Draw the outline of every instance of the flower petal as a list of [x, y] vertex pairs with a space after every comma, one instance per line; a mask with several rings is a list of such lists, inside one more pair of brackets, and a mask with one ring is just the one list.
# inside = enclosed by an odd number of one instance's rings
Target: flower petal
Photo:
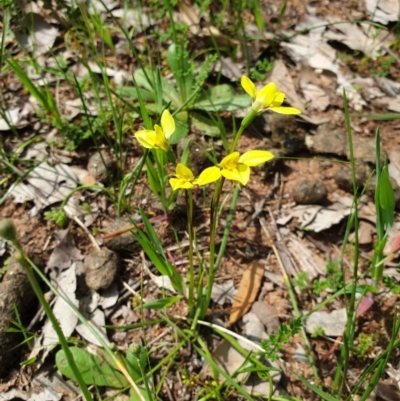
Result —
[[262, 103], [263, 107], [263, 108], [267, 108], [270, 106], [274, 99], [278, 91], [277, 90], [276, 84], [273, 82], [271, 82], [266, 85], [258, 92], [256, 97], [256, 101]]
[[292, 107], [287, 107], [282, 106], [278, 107], [270, 107], [269, 110], [273, 111], [280, 114], [292, 115], [296, 115], [301, 114], [301, 111], [299, 109]]
[[285, 94], [282, 92], [280, 92], [278, 91], [275, 96], [275, 97], [272, 102], [270, 106], [271, 107], [278, 107], [282, 104], [285, 99]]
[[233, 169], [237, 167], [237, 164], [239, 159], [240, 153], [238, 152], [232, 152], [221, 160], [221, 162], [217, 165], [225, 169]]
[[148, 149], [151, 149], [156, 147], [156, 132], [151, 130], [139, 130], [134, 134], [135, 138], [139, 141], [142, 146]]
[[246, 93], [253, 99], [255, 99], [257, 93], [255, 85], [247, 76], [243, 75], [241, 79], [241, 84]]
[[169, 178], [169, 182], [173, 191], [177, 190], [178, 189], [189, 189], [193, 187], [193, 184], [189, 181], [182, 179], [175, 178], [171, 178], [170, 180]]
[[221, 178], [221, 171], [218, 167], [214, 166], [204, 169], [199, 176], [194, 182], [194, 184], [201, 186], [209, 184], [216, 181]]
[[176, 128], [175, 126], [175, 122], [172, 116], [169, 111], [170, 110], [165, 109], [162, 114], [161, 119], [161, 126], [163, 130], [166, 139], [169, 139], [173, 133], [174, 133]]
[[266, 162], [274, 158], [274, 156], [271, 152], [267, 151], [257, 150], [252, 150], [247, 152], [246, 152], [240, 156], [239, 161], [239, 163], [251, 167], [257, 166]]
[[164, 133], [162, 129], [159, 125], [155, 124], [157, 125], [154, 126], [156, 138], [155, 141], [155, 147], [161, 149], [165, 151], [168, 151], [169, 146], [167, 141], [166, 141]]
[[178, 163], [176, 167], [176, 177], [180, 179], [185, 179], [190, 181], [194, 179], [194, 176], [192, 172], [189, 168], [184, 165], [180, 163]]
[[233, 181], [242, 182], [242, 176], [237, 168], [236, 169], [232, 169], [230, 170], [224, 169], [221, 171], [221, 175], [226, 178]]
[[238, 181], [243, 185], [247, 185], [248, 182], [250, 178], [250, 167], [246, 165], [243, 164], [238, 166], [238, 171], [241, 179]]

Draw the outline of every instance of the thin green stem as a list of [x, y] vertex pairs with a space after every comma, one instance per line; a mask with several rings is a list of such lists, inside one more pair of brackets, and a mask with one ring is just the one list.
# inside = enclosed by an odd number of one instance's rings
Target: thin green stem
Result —
[[230, 153], [234, 152], [236, 149], [237, 144], [239, 139], [246, 128], [247, 128], [257, 115], [257, 111], [253, 109], [251, 109], [249, 113], [246, 115], [242, 121], [238, 131], [235, 135], [232, 143], [230, 149]]
[[224, 178], [221, 178], [217, 183], [214, 192], [211, 204], [210, 217], [210, 255], [207, 282], [206, 292], [204, 302], [201, 306], [202, 310], [201, 309], [200, 319], [203, 319], [206, 314], [211, 298], [211, 294], [215, 273], [216, 272], [215, 265], [215, 247], [216, 237], [218, 218], [218, 209], [220, 197], [224, 181]]
[[218, 270], [220, 264], [225, 251], [229, 236], [231, 226], [236, 208], [237, 203], [240, 191], [240, 185], [236, 185], [234, 191], [230, 207], [226, 224], [224, 231], [222, 240], [215, 265], [215, 270]]
[[[345, 90], [343, 93], [344, 112], [348, 139], [352, 177], [353, 191], [354, 195], [353, 208], [354, 211], [346, 231], [351, 229], [350, 223], [353, 224], [355, 234], [354, 239], [353, 270], [353, 285], [351, 288], [350, 301], [348, 311], [348, 318], [345, 331], [343, 337], [343, 345], [341, 348], [341, 353], [333, 385], [333, 392], [338, 388], [338, 398], [340, 398], [344, 389], [349, 363], [350, 351], [349, 347], [353, 344], [356, 327], [356, 310], [355, 306], [356, 302], [356, 293], [358, 278], [358, 263], [359, 253], [358, 232], [359, 228], [358, 213], [358, 204], [356, 171], [353, 142], [352, 137], [350, 118], [347, 99]], [[347, 242], [346, 240], [342, 252], [343, 254]]]
[[195, 284], [193, 256], [194, 230], [193, 232], [193, 198], [191, 189], [185, 190], [186, 200], [187, 217], [188, 221], [187, 222], [189, 238], [189, 282], [188, 295], [189, 311], [189, 315], [192, 319], [195, 313], [194, 290]]

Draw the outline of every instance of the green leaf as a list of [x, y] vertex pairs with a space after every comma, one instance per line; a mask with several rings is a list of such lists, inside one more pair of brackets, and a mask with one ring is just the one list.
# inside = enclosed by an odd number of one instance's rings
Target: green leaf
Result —
[[[130, 98], [134, 100], [138, 99], [137, 91], [135, 87], [129, 86], [121, 86], [116, 89], [116, 91], [117, 95]], [[143, 100], [154, 101], [154, 92], [142, 88], [140, 90]]]
[[[156, 86], [156, 79], [152, 70], [148, 68], [144, 69], [140, 69], [135, 71], [134, 76], [138, 86], [152, 93], [153, 93], [153, 102], [157, 103]], [[161, 84], [162, 88], [163, 100], [167, 103], [171, 101], [175, 108], [179, 108], [182, 103], [181, 99], [176, 90], [167, 80], [161, 77]]]
[[[153, 399], [152, 397], [147, 391], [144, 387], [138, 387], [140, 392], [143, 397], [145, 401], [153, 401]], [[141, 401], [141, 400], [138, 396], [133, 388], [131, 388], [130, 392], [130, 396], [129, 401]]]
[[[108, 356], [105, 351], [99, 350], [98, 352], [101, 356], [94, 355], [78, 347], [70, 347], [70, 351], [85, 383], [88, 385], [104, 386], [116, 388], [121, 388], [126, 386], [129, 384], [126, 378], [117, 369], [112, 367], [108, 360]], [[64, 351], [61, 350], [56, 353], [56, 364], [59, 371], [65, 376], [75, 381], [77, 381], [70, 367], [67, 362]]]
[[175, 296], [171, 297], [168, 297], [160, 299], [155, 300], [144, 304], [136, 308], [140, 308], [142, 307], [146, 309], [162, 309], [170, 306], [182, 299], [182, 296]]
[[321, 389], [305, 379], [302, 376], [298, 375], [295, 372], [295, 374], [300, 381], [313, 392], [319, 396], [324, 400], [327, 401], [339, 401], [337, 398], [332, 396], [327, 393], [326, 393]]
[[179, 273], [167, 259], [163, 250], [162, 245], [153, 227], [147, 217], [141, 209], [140, 211], [141, 217], [144, 224], [147, 235], [138, 228], [136, 232], [132, 232], [132, 234], [142, 247], [145, 252], [161, 275], [165, 275], [169, 277], [176, 291], [183, 295], [184, 282]]
[[173, 135], [171, 136], [169, 141], [171, 145], [174, 145], [178, 143], [181, 139], [186, 137], [188, 135], [189, 131], [189, 115], [187, 111], [181, 111], [178, 113], [174, 114], [174, 118], [176, 126], [176, 129]]
[[212, 137], [219, 137], [222, 135], [218, 126], [216, 126], [215, 122], [206, 116], [202, 115], [203, 114], [193, 112], [192, 114], [191, 112], [191, 119], [192, 123], [198, 130], [202, 132], [206, 135]]
[[208, 90], [203, 93], [195, 104], [195, 108], [207, 111], [233, 111], [245, 108], [251, 106], [251, 98], [247, 95], [236, 95], [233, 89], [230, 85], [226, 84], [217, 85]]
[[193, 77], [192, 72], [191, 66], [189, 62], [188, 55], [187, 51], [180, 45], [173, 44], [169, 46], [167, 53], [167, 62], [171, 69], [175, 79], [181, 92], [180, 95], [183, 104], [190, 97], [194, 89]]
[[390, 179], [387, 164], [382, 168], [380, 179], [378, 184], [379, 198], [379, 204], [382, 211], [382, 221], [386, 227], [392, 227], [394, 220], [395, 200], [393, 188]]
[[159, 173], [155, 168], [153, 164], [153, 163], [149, 157], [147, 157], [146, 160], [146, 171], [149, 185], [151, 189], [151, 190], [155, 196], [159, 197], [162, 190], [161, 185]]
[[143, 374], [148, 362], [147, 352], [146, 348], [140, 345], [132, 344], [128, 348], [126, 355], [127, 370], [134, 381], [136, 382], [141, 379], [143, 379]]

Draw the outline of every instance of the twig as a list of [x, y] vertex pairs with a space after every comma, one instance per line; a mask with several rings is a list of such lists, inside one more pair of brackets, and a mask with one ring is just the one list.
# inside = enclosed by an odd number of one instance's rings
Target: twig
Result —
[[91, 241], [93, 245], [96, 249], [98, 252], [101, 249], [96, 240], [85, 225], [84, 225], [82, 221], [81, 221], [75, 216], [73, 216], [73, 220], [83, 229], [88, 236]]
[[264, 207], [267, 200], [272, 196], [274, 192], [279, 186], [279, 173], [276, 173], [274, 179], [274, 183], [266, 194], [261, 201], [255, 203], [254, 208], [255, 206], [255, 211], [247, 222], [246, 224], [246, 228], [251, 224], [253, 220], [257, 218], [263, 210]]
[[[284, 253], [279, 252], [276, 245], [274, 240], [269, 230], [266, 222], [264, 218], [259, 218], [260, 224], [265, 233], [271, 242], [271, 246], [277, 259], [279, 265], [281, 269], [283, 278], [288, 291], [289, 297], [292, 304], [294, 314], [296, 318], [301, 318], [301, 314], [298, 307], [294, 291], [291, 282], [289, 278], [285, 264], [283, 263], [283, 259]], [[301, 334], [306, 352], [308, 361], [313, 372], [314, 377], [316, 381], [319, 381], [318, 373], [316, 368], [315, 363], [311, 354], [311, 347], [309, 342], [303, 324], [300, 329]], [[277, 235], [279, 235], [278, 229], [276, 229]], [[282, 244], [283, 240], [278, 243]], [[290, 259], [287, 260], [291, 263]], [[270, 213], [272, 215], [271, 210]]]

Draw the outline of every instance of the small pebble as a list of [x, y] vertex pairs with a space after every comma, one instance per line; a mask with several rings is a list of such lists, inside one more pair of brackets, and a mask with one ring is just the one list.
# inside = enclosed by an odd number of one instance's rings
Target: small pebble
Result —
[[301, 180], [294, 185], [292, 192], [292, 196], [296, 203], [301, 204], [318, 204], [323, 203], [326, 199], [327, 195], [327, 191], [326, 187], [322, 181], [316, 180]]

